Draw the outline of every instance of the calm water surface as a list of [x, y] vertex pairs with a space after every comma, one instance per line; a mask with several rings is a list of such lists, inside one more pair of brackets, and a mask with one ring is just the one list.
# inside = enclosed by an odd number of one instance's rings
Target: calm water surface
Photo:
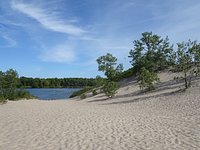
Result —
[[50, 100], [61, 99], [65, 99], [69, 98], [70, 95], [75, 91], [79, 90], [81, 88], [35, 88], [31, 89], [24, 89], [28, 91], [33, 95], [37, 97], [42, 100]]

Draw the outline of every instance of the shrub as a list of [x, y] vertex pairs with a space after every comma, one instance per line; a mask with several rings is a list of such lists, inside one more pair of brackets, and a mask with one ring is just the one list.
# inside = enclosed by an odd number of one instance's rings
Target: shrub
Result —
[[4, 98], [4, 96], [0, 96], [0, 103], [6, 103], [8, 99], [9, 100], [13, 100], [12, 101], [16, 100], [25, 99], [30, 99], [37, 98], [35, 96], [31, 95], [28, 91], [20, 90], [16, 90], [16, 91], [10, 94], [5, 96]]
[[87, 97], [86, 94], [81, 94], [80, 98], [83, 99], [85, 99]]
[[103, 90], [106, 96], [109, 96], [107, 97], [111, 98], [115, 95], [118, 88], [117, 83], [113, 81], [107, 81], [107, 83], [103, 86]]
[[20, 99], [31, 99], [36, 98], [36, 97], [32, 95], [27, 91], [23, 90], [19, 90], [18, 92], [17, 90], [17, 98]]
[[7, 101], [4, 97], [0, 96], [0, 104], [6, 103]]
[[187, 88], [191, 86], [191, 82], [194, 77], [199, 75], [200, 73], [200, 44], [197, 44], [196, 41], [192, 42], [189, 39], [189, 42], [184, 42], [176, 44], [178, 45], [178, 49], [176, 53], [176, 57], [177, 61], [175, 65], [175, 70], [176, 70], [183, 73], [184, 74], [183, 78], [185, 83], [185, 88]]
[[94, 88], [95, 87], [86, 87], [78, 91], [73, 92], [72, 95], [71, 94], [69, 98], [74, 98], [72, 97], [80, 96], [84, 93], [88, 92]]
[[145, 68], [143, 66], [137, 76], [137, 79], [141, 89], [143, 90], [145, 88], [150, 91], [150, 90], [154, 90], [154, 84], [152, 83], [159, 81], [159, 78], [158, 78], [156, 73], [151, 72]]
[[98, 94], [96, 90], [94, 89], [92, 92], [93, 96], [97, 95]]

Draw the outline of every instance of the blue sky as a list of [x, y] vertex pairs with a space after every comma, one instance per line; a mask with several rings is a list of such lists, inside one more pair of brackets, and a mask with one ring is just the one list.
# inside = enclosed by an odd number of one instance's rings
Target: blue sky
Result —
[[20, 76], [37, 77], [47, 78], [48, 77], [96, 77], [96, 75], [102, 75], [102, 73], [98, 72], [96, 60], [98, 57], [107, 53], [111, 53], [118, 58], [118, 63], [123, 63], [125, 69], [130, 67], [128, 53], [133, 47], [132, 41], [141, 38], [141, 32], [150, 31], [163, 37], [168, 35], [171, 42], [175, 43], [188, 40], [188, 39], [200, 41], [200, 0], [167, 0], [165, 1], [155, 0], [69, 0], [0, 0], [0, 70], [4, 71], [10, 68], [16, 69]]

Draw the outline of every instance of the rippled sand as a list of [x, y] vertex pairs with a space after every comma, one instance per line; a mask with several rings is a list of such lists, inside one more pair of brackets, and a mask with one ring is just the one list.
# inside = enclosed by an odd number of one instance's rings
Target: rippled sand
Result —
[[194, 87], [185, 92], [175, 92], [180, 87], [174, 87], [166, 82], [157, 92], [143, 94], [139, 92], [134, 83], [127, 84], [118, 91], [116, 98], [108, 100], [105, 96], [101, 94], [82, 100], [75, 99], [67, 101], [41, 101], [37, 100], [10, 102], [0, 106], [0, 150], [110, 150], [128, 150], [140, 150], [144, 149], [159, 150], [163, 149], [178, 150], [195, 150], [200, 149], [200, 87]]

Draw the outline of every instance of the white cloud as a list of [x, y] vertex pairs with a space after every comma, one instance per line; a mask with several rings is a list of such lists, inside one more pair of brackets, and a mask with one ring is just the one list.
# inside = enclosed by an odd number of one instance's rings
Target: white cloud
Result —
[[0, 47], [12, 47], [16, 46], [17, 42], [13, 39], [7, 36], [7, 35], [3, 35], [1, 36], [6, 42], [6, 44], [5, 45], [1, 45]]
[[42, 61], [47, 62], [63, 63], [67, 64], [73, 62], [76, 58], [74, 51], [73, 52], [70, 48], [66, 48], [66, 46], [62, 45], [60, 45], [56, 47], [51, 50], [47, 50], [43, 51], [41, 55], [39, 57]]
[[14, 1], [12, 1], [11, 5], [12, 9], [16, 10], [38, 21], [44, 28], [54, 31], [68, 34], [73, 35], [80, 35], [84, 33], [86, 31], [81, 28], [77, 26], [71, 24], [69, 23], [77, 22], [77, 20], [70, 20], [67, 22], [62, 19], [61, 20], [58, 16], [51, 12], [46, 9], [47, 10], [40, 8], [33, 6], [35, 5], [21, 3]]

